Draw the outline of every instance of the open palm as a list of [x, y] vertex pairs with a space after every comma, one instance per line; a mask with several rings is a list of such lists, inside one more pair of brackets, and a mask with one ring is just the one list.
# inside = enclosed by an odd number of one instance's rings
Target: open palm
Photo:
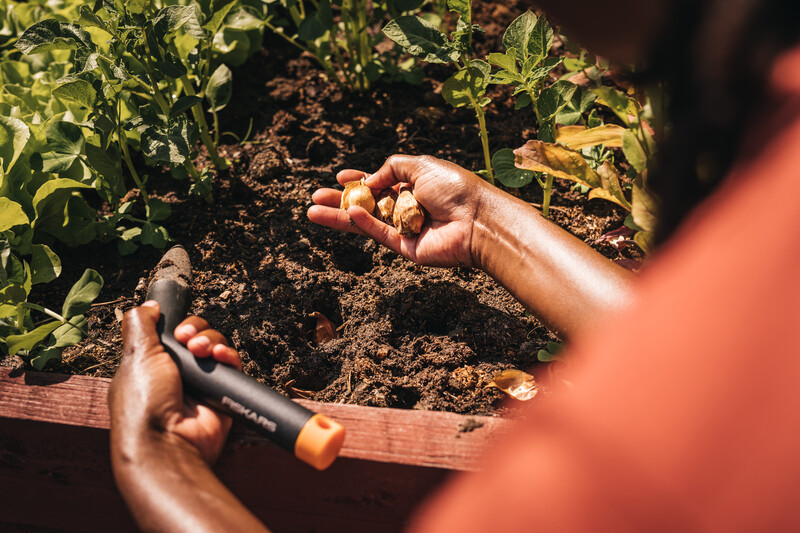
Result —
[[395, 228], [379, 221], [360, 207], [350, 207], [346, 212], [339, 209], [341, 191], [330, 189], [321, 189], [315, 192], [312, 198], [315, 204], [308, 210], [308, 217], [313, 222], [336, 229], [366, 235], [411, 260], [420, 264], [431, 266], [472, 266], [471, 241], [474, 221], [486, 183], [477, 176], [454, 164], [428, 156], [413, 156], [397, 155], [389, 158], [377, 172], [370, 176], [362, 171], [344, 170], [338, 174], [337, 179], [341, 184], [366, 177], [366, 185], [370, 187], [374, 194], [389, 187], [397, 188], [402, 182], [412, 184], [414, 196], [427, 212], [426, 223], [417, 237], [405, 237], [399, 234]]

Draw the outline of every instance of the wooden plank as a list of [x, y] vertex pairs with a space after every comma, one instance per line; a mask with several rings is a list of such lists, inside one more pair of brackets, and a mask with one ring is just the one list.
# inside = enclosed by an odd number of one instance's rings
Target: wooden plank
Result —
[[[343, 424], [347, 430], [347, 436], [340, 457], [382, 462], [461, 470], [474, 470], [479, 468], [483, 451], [503, 432], [508, 430], [511, 422], [501, 418], [457, 415], [452, 413], [376, 408], [296, 400], [308, 408], [327, 415]], [[110, 427], [106, 398], [109, 379], [31, 372], [19, 372], [0, 368], [0, 419], [17, 419], [103, 429]], [[243, 427], [234, 425], [232, 440], [254, 443], [260, 446], [271, 446], [268, 441]]]
[[[366, 531], [401, 531], [417, 505], [453, 471], [478, 468], [482, 451], [500, 432], [508, 430], [509, 421], [487, 417], [469, 417], [447, 413], [394, 410], [301, 401], [303, 405], [339, 420], [349, 430], [341, 457], [326, 472], [319, 472], [294, 459], [262, 437], [236, 424], [215, 469], [220, 477], [252, 511], [276, 531]], [[135, 531], [135, 527], [114, 484], [109, 462], [108, 440], [107, 379], [0, 370], [0, 522], [69, 531]]]
[[[263, 447], [252, 439], [248, 442], [233, 441], [226, 449], [215, 468], [222, 481], [263, 521], [275, 531], [306, 532], [401, 531], [418, 504], [443, 481], [450, 471], [441, 469], [341, 458], [327, 471], [319, 472], [292, 458], [275, 446]], [[0, 521], [9, 523], [68, 531], [119, 532], [136, 531], [135, 526], [115, 486], [108, 459], [108, 431], [103, 429], [17, 419], [0, 419]]]

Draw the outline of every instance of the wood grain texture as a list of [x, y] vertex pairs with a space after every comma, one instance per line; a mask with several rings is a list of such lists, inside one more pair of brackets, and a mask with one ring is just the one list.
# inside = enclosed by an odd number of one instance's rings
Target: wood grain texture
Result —
[[[295, 400], [314, 411], [320, 412], [336, 420], [345, 426], [347, 434], [340, 457], [460, 470], [475, 470], [479, 468], [482, 454], [486, 447], [510, 425], [510, 421], [500, 418], [462, 415], [440, 412], [376, 408]], [[18, 419], [103, 429], [109, 429], [109, 418], [106, 398], [109, 379], [31, 372], [17, 372], [0, 368], [0, 419]], [[234, 426], [233, 439], [255, 442], [265, 446], [271, 446], [268, 440], [241, 426]]]
[[[486, 446], [511, 426], [508, 420], [485, 417], [469, 417], [447, 413], [394, 410], [300, 401], [303, 405], [334, 418], [347, 428], [347, 437], [340, 457], [326, 472], [317, 472], [248, 429], [236, 425], [215, 470], [221, 478], [251, 510], [275, 531], [385, 532], [401, 531], [419, 503], [453, 471], [478, 469]], [[0, 522], [71, 531], [132, 531], [136, 529], [115, 487], [109, 463], [108, 438], [107, 379], [28, 372], [19, 373], [0, 368]]]

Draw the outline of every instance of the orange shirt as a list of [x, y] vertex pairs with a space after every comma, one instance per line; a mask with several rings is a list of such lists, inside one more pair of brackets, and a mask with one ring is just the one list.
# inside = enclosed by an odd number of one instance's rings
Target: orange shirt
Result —
[[576, 362], [569, 377], [574, 388], [564, 388], [531, 409], [512, 437], [494, 451], [481, 473], [460, 475], [425, 505], [412, 528], [416, 531], [493, 532], [534, 531], [800, 531], [800, 52], [799, 48], [776, 60], [771, 81], [773, 105], [748, 146], [759, 146], [743, 156], [721, 188], [698, 208], [642, 274], [634, 306], [574, 342], [568, 358]]

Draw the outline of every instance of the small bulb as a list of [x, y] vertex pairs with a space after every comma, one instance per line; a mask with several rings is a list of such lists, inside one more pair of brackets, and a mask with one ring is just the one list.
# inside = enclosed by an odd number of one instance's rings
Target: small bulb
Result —
[[375, 208], [375, 200], [369, 187], [364, 184], [364, 179], [357, 181], [352, 181], [347, 183], [342, 194], [340, 208], [346, 210], [351, 206], [357, 205], [361, 207], [371, 214]]
[[425, 217], [424, 212], [421, 206], [413, 195], [410, 189], [406, 188], [401, 190], [395, 203], [395, 207], [393, 217], [394, 226], [401, 235], [408, 236], [413, 236], [419, 234], [423, 226]]
[[387, 224], [392, 224], [397, 194], [393, 189], [389, 188], [381, 192], [378, 196], [376, 204], [376, 211], [378, 219]]

